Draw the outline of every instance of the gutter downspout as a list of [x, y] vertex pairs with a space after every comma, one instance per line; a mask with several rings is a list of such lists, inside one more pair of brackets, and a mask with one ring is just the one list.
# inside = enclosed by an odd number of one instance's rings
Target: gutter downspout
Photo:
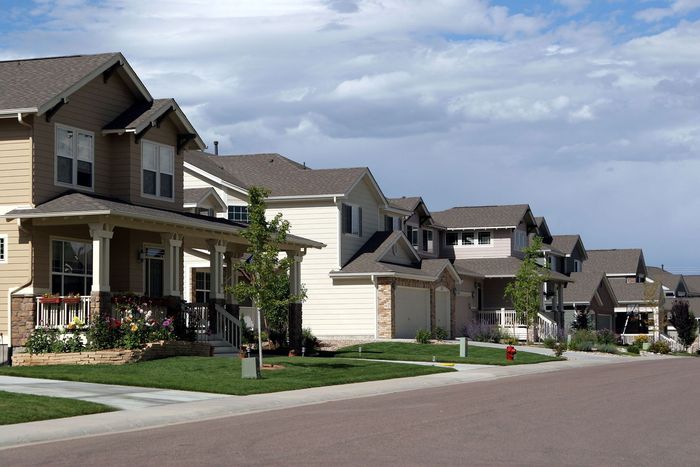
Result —
[[374, 340], [378, 339], [379, 314], [379, 310], [378, 308], [379, 304], [378, 289], [378, 284], [376, 275], [372, 274], [371, 276], [371, 280], [374, 286], [375, 290], [375, 331]]

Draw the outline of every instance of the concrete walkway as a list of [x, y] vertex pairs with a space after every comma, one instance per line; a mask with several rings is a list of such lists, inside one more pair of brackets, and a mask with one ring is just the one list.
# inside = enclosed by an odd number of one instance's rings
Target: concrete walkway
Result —
[[618, 358], [595, 361], [564, 361], [502, 367], [478, 365], [463, 365], [463, 371], [459, 371], [415, 377], [304, 389], [292, 391], [246, 396], [227, 396], [143, 388], [9, 377], [0, 376], [0, 390], [27, 392], [35, 394], [77, 398], [99, 402], [114, 401], [119, 404], [145, 404], [122, 411], [12, 425], [0, 426], [0, 449], [36, 443], [138, 430], [168, 425], [226, 417], [300, 406], [465, 383], [493, 380], [510, 377], [537, 374], [599, 365], [644, 362], [645, 358]]

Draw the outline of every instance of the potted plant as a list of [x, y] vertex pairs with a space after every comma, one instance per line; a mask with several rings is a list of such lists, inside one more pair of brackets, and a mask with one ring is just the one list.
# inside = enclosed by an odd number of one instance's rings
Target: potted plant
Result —
[[71, 293], [66, 296], [62, 298], [62, 302], [68, 304], [76, 304], [80, 303], [81, 299], [80, 295], [76, 293]]
[[40, 303], [45, 304], [56, 304], [60, 303], [61, 300], [59, 295], [57, 294], [45, 293], [40, 298]]

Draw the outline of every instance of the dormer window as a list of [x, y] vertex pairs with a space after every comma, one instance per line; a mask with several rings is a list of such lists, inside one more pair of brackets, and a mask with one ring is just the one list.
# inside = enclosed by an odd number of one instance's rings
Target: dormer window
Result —
[[362, 237], [362, 207], [342, 203], [342, 233]]
[[82, 130], [61, 125], [56, 125], [56, 132], [55, 149], [56, 154], [55, 167], [55, 184], [92, 190], [94, 182], [94, 137], [93, 133]]
[[148, 141], [142, 141], [141, 145], [142, 149], [142, 194], [148, 197], [152, 197], [165, 198], [171, 200], [174, 198], [174, 151], [173, 147]]
[[423, 243], [423, 251], [428, 252], [432, 252], [433, 250], [433, 231], [429, 230], [423, 230]]

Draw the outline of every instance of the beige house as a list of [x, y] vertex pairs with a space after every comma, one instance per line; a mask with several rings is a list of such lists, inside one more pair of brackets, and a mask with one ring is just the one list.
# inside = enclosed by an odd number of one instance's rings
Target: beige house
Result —
[[[110, 313], [112, 295], [129, 292], [158, 299], [166, 314], [180, 311], [183, 285], [183, 249], [196, 248], [207, 253], [212, 275], [209, 315], [210, 327], [226, 322], [229, 345], [237, 346], [235, 303], [224, 294], [224, 264], [233, 265], [242, 255], [246, 245], [240, 234], [246, 225], [189, 212], [184, 208], [183, 155], [187, 149], [203, 149], [205, 145], [174, 99], [154, 99], [121, 53], [100, 54], [0, 62], [0, 170], [5, 175], [0, 192], [0, 333], [5, 344], [21, 346], [36, 325], [65, 325], [75, 314], [87, 320], [92, 315]], [[291, 236], [284, 248], [294, 255], [322, 244]], [[40, 298], [45, 293], [62, 297], [49, 300]]]

